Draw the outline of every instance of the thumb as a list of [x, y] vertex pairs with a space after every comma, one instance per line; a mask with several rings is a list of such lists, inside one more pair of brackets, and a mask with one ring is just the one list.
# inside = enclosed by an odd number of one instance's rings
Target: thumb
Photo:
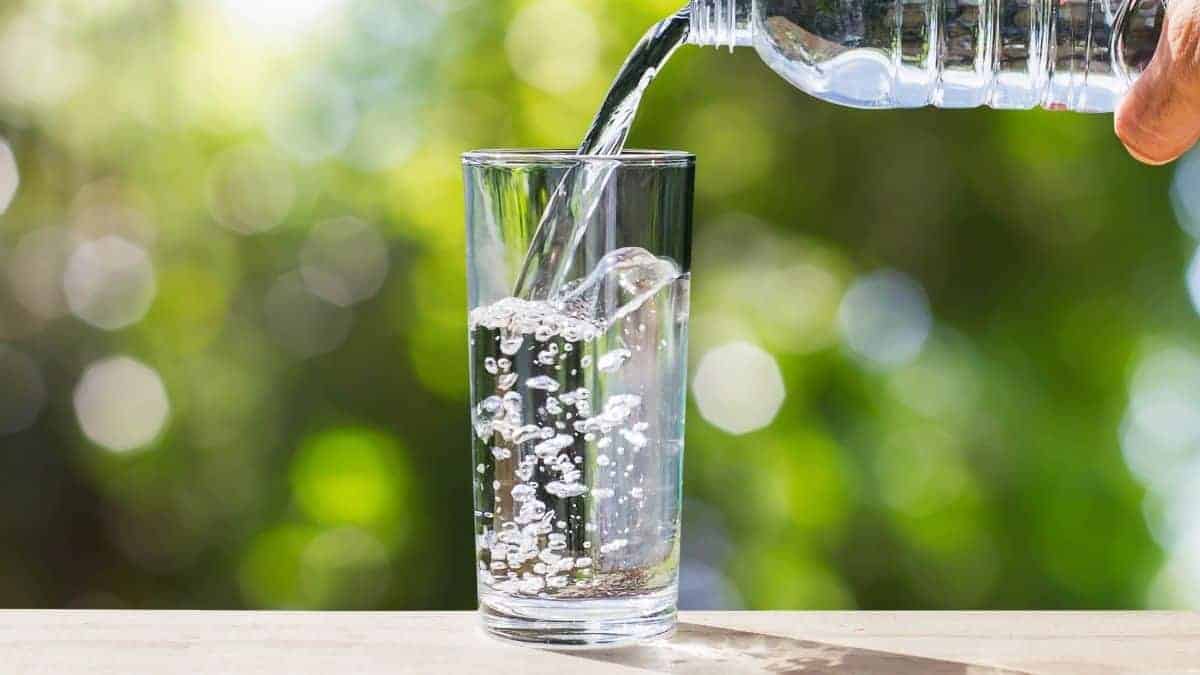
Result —
[[1160, 39], [1151, 62], [1119, 105], [1114, 120], [1115, 132], [1131, 155], [1144, 163], [1157, 165], [1171, 162], [1188, 150], [1200, 137], [1200, 0], [1168, 0], [1168, 10]]

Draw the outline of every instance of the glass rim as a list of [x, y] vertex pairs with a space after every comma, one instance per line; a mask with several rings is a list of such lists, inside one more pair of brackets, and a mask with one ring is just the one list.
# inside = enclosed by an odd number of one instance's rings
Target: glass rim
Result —
[[694, 165], [696, 157], [693, 153], [671, 150], [629, 149], [614, 155], [581, 155], [569, 149], [513, 148], [496, 148], [469, 151], [462, 154], [463, 164], [478, 166], [570, 166], [585, 162], [615, 161], [622, 166], [641, 166], [686, 167]]

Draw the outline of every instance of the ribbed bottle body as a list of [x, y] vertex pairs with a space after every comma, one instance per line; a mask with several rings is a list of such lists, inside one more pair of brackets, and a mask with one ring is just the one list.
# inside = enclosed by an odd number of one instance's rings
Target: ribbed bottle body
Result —
[[[1125, 8], [1125, 0], [696, 0], [694, 13], [710, 8], [712, 17], [747, 17], [730, 28], [739, 44], [752, 44], [767, 64], [802, 90], [833, 103], [862, 108], [935, 106], [953, 108], [983, 106], [1020, 109], [1036, 107], [1094, 112], [1110, 111], [1154, 53], [1164, 12], [1161, 0], [1140, 0]], [[1113, 33], [1120, 26], [1121, 41]]]

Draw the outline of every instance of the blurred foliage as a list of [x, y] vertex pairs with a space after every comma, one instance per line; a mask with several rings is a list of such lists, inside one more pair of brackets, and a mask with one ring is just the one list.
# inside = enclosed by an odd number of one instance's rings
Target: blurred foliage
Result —
[[[0, 166], [0, 193], [20, 175], [12, 202], [0, 221], [0, 476], [0, 605], [13, 606], [464, 608], [474, 606], [466, 385], [464, 243], [458, 153], [476, 147], [574, 145], [630, 45], [679, 0], [315, 0], [293, 3], [246, 0], [29, 0], [0, 7], [0, 131], [16, 168]], [[1163, 606], [1197, 601], [1171, 585], [1200, 575], [1200, 561], [1167, 564], [1176, 538], [1159, 534], [1171, 496], [1130, 471], [1120, 445], [1137, 364], [1163, 349], [1200, 350], [1183, 271], [1195, 245], [1176, 224], [1168, 195], [1173, 169], [1139, 167], [1111, 136], [1111, 117], [1041, 112], [844, 110], [812, 100], [777, 78], [751, 53], [684, 48], [650, 90], [630, 145], [687, 149], [699, 156], [692, 345], [694, 367], [713, 348], [737, 339], [763, 346], [777, 361], [787, 393], [771, 425], [737, 436], [690, 409], [685, 484], [684, 603], [758, 608], [1085, 608]], [[878, 270], [894, 270], [914, 284], [881, 318], [917, 337], [914, 353], [882, 361], [847, 343], [848, 290]], [[171, 410], [162, 426], [140, 413], [156, 403], [137, 363], [161, 377]], [[122, 259], [81, 257], [79, 247], [111, 236], [134, 245]], [[688, 569], [716, 569], [726, 591], [689, 596]], [[124, 452], [93, 430], [150, 432], [155, 441]], [[313, 228], [352, 216], [380, 238], [343, 228], [315, 237]], [[115, 354], [132, 357], [127, 370], [89, 371]], [[906, 306], [930, 313], [932, 323], [907, 325]], [[80, 396], [84, 373], [91, 372], [102, 396]], [[1177, 202], [1200, 185], [1176, 185]]]

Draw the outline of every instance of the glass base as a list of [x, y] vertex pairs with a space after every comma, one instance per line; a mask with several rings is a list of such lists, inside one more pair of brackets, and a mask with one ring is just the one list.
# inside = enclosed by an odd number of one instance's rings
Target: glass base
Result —
[[672, 635], [676, 624], [676, 589], [672, 588], [633, 598], [593, 599], [548, 599], [517, 597], [503, 594], [482, 586], [479, 590], [480, 612], [485, 632], [496, 638], [529, 646], [557, 649], [607, 648], [635, 644]]

